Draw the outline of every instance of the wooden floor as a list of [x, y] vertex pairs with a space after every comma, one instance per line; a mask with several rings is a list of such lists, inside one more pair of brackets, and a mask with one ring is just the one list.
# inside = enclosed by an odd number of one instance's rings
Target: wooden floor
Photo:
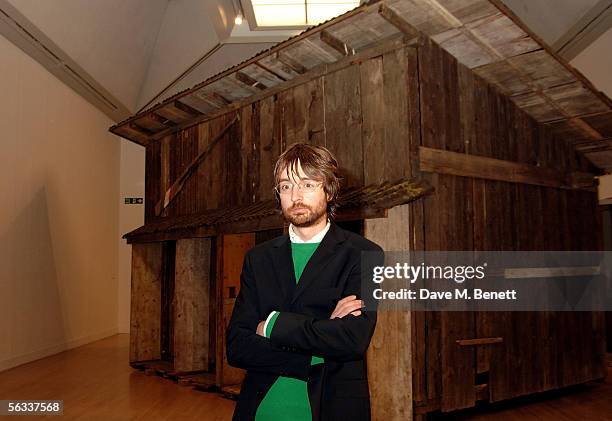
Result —
[[[128, 366], [129, 335], [123, 334], [108, 338], [0, 373], [0, 399], [64, 399], [64, 419], [101, 420], [231, 420], [235, 402], [216, 394], [197, 391], [189, 387], [182, 387], [171, 381], [157, 376], [147, 376], [142, 372]], [[23, 417], [13, 417], [17, 420]]]
[[[128, 334], [108, 338], [0, 373], [0, 399], [64, 399], [64, 418], [90, 420], [231, 420], [235, 402], [216, 394], [197, 391], [187, 387], [182, 387], [168, 380], [154, 376], [146, 376], [143, 372], [132, 369], [128, 364]], [[433, 417], [442, 419], [483, 420], [499, 421], [512, 420], [612, 420], [612, 373], [609, 368], [609, 375], [605, 382], [596, 382], [533, 398], [521, 399], [499, 405], [473, 409], [461, 413]]]

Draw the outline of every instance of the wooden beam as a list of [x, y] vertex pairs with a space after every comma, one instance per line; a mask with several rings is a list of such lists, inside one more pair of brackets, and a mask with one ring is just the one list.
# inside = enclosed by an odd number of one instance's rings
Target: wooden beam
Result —
[[209, 95], [210, 99], [211, 98], [215, 101], [220, 102], [225, 105], [228, 105], [232, 102], [226, 98], [222, 95], [216, 92], [211, 92]]
[[238, 71], [235, 75], [236, 79], [242, 83], [250, 87], [253, 87], [262, 90], [264, 90], [268, 88], [266, 85], [254, 79], [248, 75], [242, 72]]
[[282, 81], [286, 81], [287, 79], [279, 74], [273, 70], [262, 64], [258, 61], [254, 63], [254, 64], [267, 72], [271, 74]]
[[141, 127], [145, 128], [153, 132], [157, 132], [165, 129], [169, 126], [165, 124], [162, 118], [152, 113], [147, 115], [146, 115], [139, 119], [133, 122]]
[[284, 55], [280, 52], [275, 55], [277, 60], [288, 67], [292, 70], [300, 75], [305, 73], [309, 70], [300, 63], [288, 56]]
[[149, 142], [151, 140], [140, 131], [132, 128], [129, 123], [116, 128], [113, 132], [115, 134], [135, 142], [145, 147]]
[[568, 62], [572, 60], [598, 38], [612, 27], [612, 0], [599, 0], [570, 28], [550, 46], [561, 56]]
[[152, 112], [147, 115], [156, 120], [160, 122], [167, 127], [172, 128], [176, 126], [178, 124], [173, 121], [166, 118], [154, 112]]
[[137, 131], [142, 133], [145, 136], [149, 137], [155, 133], [155, 132], [152, 131], [146, 128], [141, 126], [134, 122], [128, 124], [130, 128]]
[[409, 37], [413, 38], [418, 36], [422, 34], [416, 28], [406, 21], [400, 16], [392, 9], [388, 7], [385, 3], [381, 3], [379, 7], [378, 12], [380, 16], [392, 25]]
[[503, 337], [492, 337], [490, 338], [482, 338], [468, 339], [464, 339], [456, 340], [456, 343], [460, 346], [470, 346], [487, 345], [499, 343], [503, 343]]
[[320, 40], [344, 56], [353, 55], [355, 54], [355, 50], [347, 44], [327, 31], [320, 31]]
[[593, 139], [598, 140], [602, 140], [604, 137], [599, 132], [584, 121], [580, 118], [569, 118], [568, 122], [575, 127], [581, 130]]
[[179, 100], [175, 100], [177, 101], [174, 101], [174, 106], [182, 111], [183, 111], [194, 116], [199, 116], [203, 114], [203, 113], [186, 104], [179, 101]]
[[588, 186], [583, 184], [575, 185], [574, 174], [563, 174], [556, 169], [540, 167], [516, 162], [500, 160], [481, 156], [471, 155], [424, 147], [419, 147], [420, 171], [460, 176], [543, 186], [570, 189], [581, 189], [590, 190], [594, 185], [594, 174], [586, 176], [583, 172], [580, 178], [590, 177], [592, 185]]

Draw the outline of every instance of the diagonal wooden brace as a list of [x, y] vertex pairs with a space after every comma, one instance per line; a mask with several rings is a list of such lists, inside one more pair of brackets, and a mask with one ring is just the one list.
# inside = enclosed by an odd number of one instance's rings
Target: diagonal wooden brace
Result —
[[192, 175], [202, 161], [209, 155], [212, 150], [225, 134], [240, 118], [238, 113], [215, 137], [209, 144], [206, 149], [199, 153], [181, 174], [178, 178], [167, 190], [163, 198], [159, 200], [155, 206], [155, 216], [160, 216], [163, 211], [180, 192], [188, 178]]

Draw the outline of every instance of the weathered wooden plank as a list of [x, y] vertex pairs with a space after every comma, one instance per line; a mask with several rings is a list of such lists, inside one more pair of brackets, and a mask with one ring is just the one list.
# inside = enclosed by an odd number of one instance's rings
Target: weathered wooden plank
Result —
[[326, 75], [324, 79], [325, 105], [325, 124], [327, 148], [335, 154], [341, 166], [344, 187], [350, 187], [363, 185], [363, 153], [361, 137], [361, 114], [359, 72], [358, 67], [354, 66]]
[[395, 12], [407, 22], [419, 31], [429, 35], [437, 34], [449, 29], [452, 25], [448, 22], [446, 18], [439, 13], [425, 1], [419, 0], [394, 0], [386, 2], [387, 6]]
[[450, 53], [462, 64], [470, 68], [476, 68], [494, 63], [498, 60], [498, 57], [490, 51], [474, 38], [471, 33], [464, 28], [455, 28], [432, 37], [433, 40], [440, 44], [440, 46]]
[[307, 139], [311, 143], [322, 146], [326, 145], [325, 112], [324, 83], [323, 77], [307, 82], [306, 87], [309, 94], [308, 117], [308, 135]]
[[554, 101], [570, 116], [578, 116], [582, 114], [601, 113], [609, 110], [609, 107], [603, 101], [590, 91], [586, 89], [580, 82], [576, 82], [565, 85], [552, 87], [544, 92]]
[[[198, 212], [202, 212], [207, 209], [207, 201], [210, 195], [210, 191], [212, 186], [210, 180], [210, 175], [211, 175], [209, 166], [200, 165], [197, 169], [195, 176], [198, 180], [197, 210]], [[205, 151], [212, 138], [211, 133], [211, 122], [205, 122], [197, 126], [198, 130], [198, 153]]]
[[[363, 154], [369, 158], [364, 160], [364, 180], [365, 184], [385, 182], [384, 172], [387, 156], [388, 143], [385, 137], [385, 125], [389, 123], [385, 119], [385, 110], [383, 76], [383, 60], [381, 56], [364, 62], [360, 66], [361, 104], [363, 117], [362, 128]], [[390, 81], [390, 85], [396, 86], [397, 81]]]
[[264, 200], [273, 198], [274, 179], [273, 172], [273, 166], [281, 152], [280, 145], [276, 140], [274, 134], [274, 114], [276, 102], [274, 97], [268, 97], [260, 102], [259, 113], [259, 155], [257, 160], [259, 169], [258, 176], [259, 183], [258, 188], [257, 200]]
[[256, 180], [252, 175], [252, 170], [254, 165], [253, 150], [254, 137], [253, 126], [253, 106], [246, 106], [241, 109], [241, 123], [240, 151], [239, 149], [241, 168], [241, 176], [239, 182], [239, 192], [240, 190], [238, 205], [246, 205], [250, 203], [254, 203], [254, 195]]
[[416, 163], [411, 155], [411, 147], [409, 103], [410, 94], [409, 87], [409, 77], [416, 77], [414, 73], [410, 76], [409, 72], [416, 72], [416, 63], [409, 67], [409, 57], [416, 62], [416, 51], [407, 52], [407, 48], [385, 53], [382, 57], [383, 67], [383, 101], [384, 107], [380, 107], [384, 112], [383, 118], [384, 124], [383, 128], [385, 148], [382, 158], [379, 154], [365, 155], [372, 160], [374, 165], [380, 165], [383, 169], [383, 180], [393, 180], [410, 176]]
[[[409, 155], [409, 163], [411, 175], [414, 179], [421, 179], [422, 175], [419, 170], [418, 159], [418, 149], [422, 142], [421, 137], [420, 87], [419, 74], [418, 52], [417, 48], [406, 48], [407, 72], [406, 84], [407, 92], [407, 107]], [[426, 352], [426, 312], [411, 312], [413, 342], [412, 346], [412, 374], [413, 406], [417, 407], [417, 402], [427, 402], [427, 382], [432, 380], [427, 379], [427, 365], [425, 360]], [[425, 250], [425, 227], [424, 202], [420, 200], [411, 203], [409, 207], [410, 211], [409, 218], [410, 224], [409, 228], [410, 248], [415, 252], [421, 252]]]
[[331, 28], [326, 31], [349, 44], [356, 52], [362, 51], [383, 40], [398, 34], [399, 30], [394, 26], [389, 23], [378, 13], [367, 13], [359, 16], [349, 21], [345, 21]]
[[292, 118], [290, 128], [288, 126], [287, 135], [287, 143], [290, 144], [295, 142], [306, 143], [309, 141], [308, 137], [309, 111], [311, 100], [309, 88], [309, 84], [302, 84], [292, 89], [292, 93], [291, 114]]
[[210, 304], [211, 242], [211, 238], [197, 238], [195, 239], [181, 239], [176, 242], [175, 284], [174, 291], [174, 369], [181, 371], [209, 370], [209, 333], [211, 308]]
[[285, 91], [278, 94], [275, 109], [275, 135], [280, 143], [280, 150], [283, 151], [290, 145], [295, 142], [295, 131], [294, 108], [294, 89]]
[[240, 121], [232, 125], [227, 134], [227, 142], [224, 153], [225, 167], [223, 171], [225, 176], [224, 184], [225, 188], [224, 203], [226, 207], [233, 207], [239, 205], [244, 204], [244, 199], [248, 196], [243, 188], [243, 179], [245, 175], [243, 172], [243, 160], [248, 159], [249, 153], [242, 154], [242, 131]]
[[518, 56], [540, 48], [539, 44], [506, 16], [500, 13], [488, 16], [476, 21], [471, 22], [464, 26], [478, 39], [487, 44], [501, 56], [506, 58]]
[[419, 73], [421, 90], [420, 95], [422, 119], [422, 129], [423, 137], [422, 142], [423, 146], [450, 150], [463, 153], [465, 147], [457, 136], [460, 131], [458, 114], [459, 108], [459, 99], [457, 69], [457, 63], [455, 59], [431, 41], [427, 39], [419, 49]]
[[[475, 337], [475, 322], [473, 312], [442, 312], [440, 316], [440, 350], [441, 380], [441, 411], [449, 411], [474, 406], [476, 398], [475, 389], [475, 352], [472, 348], [458, 346], [457, 340]], [[439, 189], [435, 192], [445, 204], [441, 209], [437, 210], [437, 221], [440, 225], [440, 233], [444, 233], [442, 238], [443, 246], [442, 250], [469, 250], [473, 248], [472, 216], [472, 182], [468, 179], [446, 175], [439, 175]], [[446, 233], [454, 233], [448, 237]]]
[[162, 243], [152, 243], [150, 244], [133, 244], [132, 249], [131, 298], [130, 319], [130, 362], [146, 360], [160, 359], [160, 333], [161, 307], [160, 303], [161, 295], [162, 260]]

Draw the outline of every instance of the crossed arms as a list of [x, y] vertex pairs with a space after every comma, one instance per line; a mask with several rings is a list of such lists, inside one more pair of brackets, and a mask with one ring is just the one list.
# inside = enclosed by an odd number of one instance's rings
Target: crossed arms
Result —
[[366, 351], [375, 328], [377, 313], [369, 311], [360, 312], [361, 302], [352, 297], [360, 290], [361, 280], [361, 269], [358, 263], [350, 273], [345, 293], [352, 294], [339, 301], [330, 319], [317, 319], [311, 316], [290, 312], [279, 312], [269, 339], [257, 333], [258, 327], [261, 333], [261, 318], [258, 303], [256, 285], [251, 268], [250, 253], [245, 256], [241, 277], [241, 288], [237, 298], [227, 332], [227, 357], [230, 365], [249, 370], [266, 372], [303, 379], [307, 379], [312, 355], [338, 361], [348, 361], [362, 358]]

